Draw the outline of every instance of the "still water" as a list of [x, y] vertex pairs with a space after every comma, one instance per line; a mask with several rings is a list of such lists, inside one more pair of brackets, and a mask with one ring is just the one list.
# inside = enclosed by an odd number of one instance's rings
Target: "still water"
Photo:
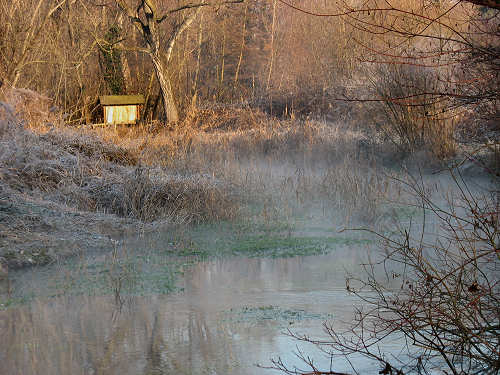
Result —
[[[327, 371], [330, 366], [330, 359], [313, 347], [299, 343], [287, 335], [287, 330], [317, 338], [326, 338], [321, 325], [326, 322], [340, 329], [351, 319], [354, 308], [360, 303], [345, 291], [345, 272], [359, 272], [367, 248], [351, 246], [339, 246], [327, 255], [284, 258], [256, 258], [232, 257], [192, 263], [177, 280], [177, 292], [167, 294], [133, 295], [124, 296], [120, 303], [112, 296], [86, 295], [37, 298], [30, 303], [0, 311], [0, 375], [54, 374], [232, 374], [236, 375], [273, 374], [278, 372], [255, 367], [257, 363], [267, 367], [271, 359], [280, 357], [291, 366], [305, 367], [293, 353], [299, 349], [311, 355]], [[367, 373], [378, 373], [378, 365], [368, 362], [358, 362]], [[25, 273], [22, 278], [32, 280], [29, 288], [36, 287], [39, 271], [33, 270], [31, 276]], [[335, 371], [349, 371], [349, 365], [340, 360], [334, 363]], [[392, 351], [398, 350], [395, 342]]]

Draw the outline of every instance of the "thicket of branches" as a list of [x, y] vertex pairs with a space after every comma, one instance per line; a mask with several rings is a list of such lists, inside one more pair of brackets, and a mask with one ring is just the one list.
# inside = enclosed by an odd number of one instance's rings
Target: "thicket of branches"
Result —
[[[346, 281], [347, 291], [356, 295], [361, 303], [345, 330], [339, 331], [327, 322], [323, 325], [329, 339], [318, 339], [288, 331], [296, 340], [314, 344], [325, 354], [332, 357], [332, 368], [326, 369], [303, 353], [299, 353], [305, 368], [291, 368], [279, 358], [274, 360], [271, 367], [288, 374], [341, 374], [335, 371], [336, 360], [341, 357], [350, 359], [360, 355], [381, 364], [380, 374], [427, 374], [431, 373], [460, 374], [497, 374], [500, 370], [500, 281], [498, 277], [500, 270], [500, 237], [498, 191], [485, 189], [480, 191], [474, 190], [458, 175], [453, 175], [457, 193], [447, 195], [448, 201], [440, 202], [430, 197], [429, 190], [420, 178], [410, 178], [403, 182], [415, 197], [422, 219], [419, 224], [401, 227], [391, 235], [380, 235], [383, 252], [372, 256], [364, 267], [365, 275], [349, 275]], [[386, 349], [396, 340], [400, 347], [396, 352]], [[356, 374], [359, 363], [354, 360], [352, 369]]]

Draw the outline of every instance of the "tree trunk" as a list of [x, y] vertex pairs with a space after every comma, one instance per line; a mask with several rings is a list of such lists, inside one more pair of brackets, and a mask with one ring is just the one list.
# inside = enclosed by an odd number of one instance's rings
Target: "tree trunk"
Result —
[[[124, 92], [130, 94], [133, 86], [132, 84], [132, 80], [130, 67], [129, 60], [126, 53], [125, 54], [125, 50], [122, 50], [120, 54], [120, 58], [123, 72], [124, 86]], [[121, 30], [125, 29], [123, 25], [124, 21], [123, 13], [120, 13], [119, 17], [118, 18], [118, 23]], [[123, 43], [120, 43], [120, 46], [123, 47]]]
[[159, 84], [161, 93], [163, 100], [164, 105], [164, 109], [168, 122], [177, 122], [179, 118], [177, 108], [175, 103], [171, 85], [170, 80], [166, 72], [159, 56], [151, 53], [151, 57], [155, 71]]

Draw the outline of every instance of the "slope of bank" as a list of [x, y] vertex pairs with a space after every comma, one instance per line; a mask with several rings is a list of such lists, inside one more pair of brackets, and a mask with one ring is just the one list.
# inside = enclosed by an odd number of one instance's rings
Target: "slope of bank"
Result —
[[106, 248], [111, 245], [110, 239], [122, 236], [129, 231], [147, 230], [159, 226], [182, 222], [189, 222], [229, 217], [236, 212], [231, 190], [209, 176], [199, 175], [182, 176], [171, 174], [164, 168], [151, 169], [140, 165], [137, 156], [123, 148], [102, 140], [97, 137], [58, 127], [37, 131], [30, 130], [8, 104], [0, 103], [0, 258], [11, 268], [50, 263], [59, 258], [90, 249]]

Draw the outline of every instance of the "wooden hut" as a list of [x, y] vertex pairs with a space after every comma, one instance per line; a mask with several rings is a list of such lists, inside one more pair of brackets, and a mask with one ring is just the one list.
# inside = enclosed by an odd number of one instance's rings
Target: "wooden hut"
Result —
[[104, 124], [135, 124], [140, 117], [140, 106], [144, 105], [145, 101], [143, 95], [108, 95], [99, 97], [99, 103], [103, 106], [104, 116]]

